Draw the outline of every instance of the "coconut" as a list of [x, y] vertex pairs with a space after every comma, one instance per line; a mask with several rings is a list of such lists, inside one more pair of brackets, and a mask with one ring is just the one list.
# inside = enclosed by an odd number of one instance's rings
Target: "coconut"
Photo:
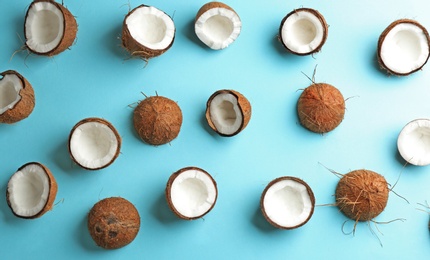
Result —
[[398, 137], [397, 144], [398, 150], [401, 156], [409, 163], [414, 165], [423, 166], [430, 164], [430, 119], [417, 119], [408, 123], [401, 131]]
[[333, 86], [325, 83], [314, 83], [304, 90], [298, 100], [297, 107], [297, 111], [300, 122], [304, 127], [313, 132], [320, 133], [325, 133], [333, 130], [341, 123], [344, 117], [345, 109], [345, 101], [340, 91]]
[[168, 205], [175, 215], [176, 215], [180, 218], [187, 220], [194, 220], [202, 217], [212, 210], [216, 202], [218, 194], [217, 185], [215, 181], [209, 173], [202, 169], [195, 167], [187, 167], [179, 170], [171, 175], [167, 183], [165, 192]]
[[326, 41], [328, 34], [328, 26], [323, 16], [316, 10], [308, 8], [300, 8], [295, 10], [294, 10], [285, 16], [281, 22], [279, 30], [279, 39], [284, 47], [293, 54], [302, 55], [307, 55], [319, 52]]
[[430, 55], [430, 38], [426, 28], [416, 21], [408, 19], [401, 19], [393, 22], [383, 31], [379, 38], [378, 45], [377, 55], [380, 66], [392, 74], [402, 76], [409, 75], [421, 69], [426, 63]]
[[206, 118], [209, 125], [212, 129], [220, 135], [229, 137], [237, 134], [243, 130], [248, 124], [251, 118], [251, 114], [252, 114], [250, 102], [239, 92], [232, 90], [219, 90], [210, 96], [207, 102], [206, 111]]
[[223, 49], [227, 47], [237, 39], [241, 31], [242, 24], [239, 15], [229, 6], [220, 2], [209, 2], [202, 6], [197, 13], [195, 20], [195, 32], [198, 38], [206, 45], [212, 49], [217, 50]]
[[295, 177], [285, 176], [273, 180], [267, 185], [262, 194], [260, 202], [260, 207], [263, 215], [270, 224], [277, 228], [284, 229], [293, 229], [302, 226], [308, 222], [313, 214], [315, 205], [315, 198], [312, 190], [307, 183], [302, 180]]
[[140, 217], [138, 212], [134, 205], [124, 198], [116, 197], [109, 198], [106, 198], [98, 202], [93, 206], [88, 215], [88, 229], [92, 238], [98, 246], [107, 249], [117, 249], [125, 246], [129, 244], [134, 240], [138, 233], [140, 228]]
[[35, 0], [30, 5], [26, 13], [24, 31], [26, 41], [25, 44], [28, 50], [36, 54], [48, 56], [52, 56], [61, 53], [72, 45], [75, 40], [77, 32], [77, 24], [75, 19], [68, 9], [52, 0]]
[[41, 163], [35, 162], [30, 162], [20, 167], [11, 177], [7, 185], [6, 198], [8, 206], [10, 207], [14, 215], [21, 218], [32, 219], [40, 217], [47, 212], [52, 209], [57, 192], [57, 184], [53, 175], [49, 169]]
[[86, 118], [77, 123], [70, 132], [68, 145], [69, 149], [69, 153], [73, 161], [84, 169], [91, 170], [98, 170], [106, 167], [112, 164], [119, 155], [121, 146], [121, 138], [117, 131], [111, 123], [101, 118]]
[[2, 77], [0, 80], [0, 123], [5, 123], [9, 124], [17, 122], [26, 118], [30, 115], [34, 108], [35, 104], [35, 100], [34, 91], [30, 83], [21, 75], [17, 71], [9, 70], [1, 73], [0, 74]]
[[123, 47], [129, 51], [132, 56], [140, 57], [146, 60], [160, 55], [166, 52], [173, 44], [175, 37], [175, 26], [173, 21], [170, 16], [155, 7], [144, 5], [140, 5], [132, 10], [126, 15], [123, 23], [122, 36], [122, 41]]
[[381, 213], [385, 208], [387, 204], [389, 191], [388, 184], [383, 176], [373, 171], [361, 169], [352, 171], [346, 174], [342, 177], [337, 185], [335, 194], [336, 200], [336, 204], [343, 213], [349, 218], [355, 221], [370, 221]]
[[159, 96], [151, 96], [140, 102], [135, 109], [133, 119], [135, 129], [142, 140], [147, 143], [153, 145], [160, 145], [168, 143], [175, 139], [179, 134], [182, 123], [182, 113], [180, 108], [177, 103], [165, 97]]

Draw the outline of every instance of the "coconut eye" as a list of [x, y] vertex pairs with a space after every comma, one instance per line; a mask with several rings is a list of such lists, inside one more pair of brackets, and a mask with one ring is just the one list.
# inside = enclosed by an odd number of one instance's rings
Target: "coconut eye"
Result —
[[400, 155], [409, 163], [414, 165], [423, 166], [430, 164], [430, 119], [418, 119], [410, 122], [402, 129], [398, 137], [397, 144]]

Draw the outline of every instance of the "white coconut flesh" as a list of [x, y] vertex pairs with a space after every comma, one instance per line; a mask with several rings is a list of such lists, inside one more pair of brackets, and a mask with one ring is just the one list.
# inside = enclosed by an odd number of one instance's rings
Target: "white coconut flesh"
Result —
[[8, 110], [12, 109], [21, 99], [20, 92], [23, 88], [23, 85], [21, 80], [18, 76], [11, 74], [6, 74], [0, 81], [0, 114], [2, 114]]
[[170, 197], [171, 195], [171, 201], [175, 209], [182, 215], [189, 218], [193, 218], [201, 216], [208, 212], [212, 207], [216, 201], [217, 193], [216, 187], [211, 177], [206, 173], [197, 169], [190, 169], [182, 172], [175, 178], [171, 186]]
[[229, 93], [220, 93], [213, 98], [210, 104], [210, 108], [209, 109], [210, 113], [210, 117], [212, 122], [219, 133], [227, 135], [231, 135], [235, 133], [239, 130], [243, 123], [243, 116], [240, 108], [239, 107], [237, 98], [233, 95]]
[[116, 155], [119, 144], [119, 141], [113, 130], [103, 123], [95, 122], [87, 122], [78, 126], [73, 132], [70, 139], [70, 150], [73, 157], [77, 163], [86, 168], [93, 169], [104, 167], [112, 161]]
[[170, 46], [174, 39], [175, 31], [174, 21], [166, 14], [162, 11], [154, 7], [148, 6], [143, 6], [138, 8], [127, 17], [126, 24], [131, 36], [140, 44], [148, 48], [155, 50], [162, 50]]
[[13, 175], [9, 181], [8, 186], [9, 202], [14, 213], [17, 215], [24, 217], [31, 217], [36, 215], [44, 209], [48, 199], [50, 189], [49, 178], [44, 169], [40, 165], [34, 164], [29, 164], [15, 173]]
[[63, 37], [64, 31], [64, 18], [60, 8], [49, 2], [39, 2], [32, 5], [28, 12], [28, 14], [25, 22], [26, 42], [27, 45], [30, 49], [40, 53], [46, 53], [51, 51], [57, 47]]
[[241, 31], [242, 24], [240, 19], [238, 15], [233, 11], [225, 8], [218, 7], [216, 8], [212, 8], [205, 12], [199, 17], [195, 23], [195, 32], [199, 39], [209, 47], [216, 50], [223, 49], [227, 47], [236, 40], [239, 35]]
[[307, 220], [312, 212], [313, 204], [307, 190], [306, 186], [293, 180], [280, 180], [272, 185], [266, 192], [263, 201], [264, 210], [268, 218], [273, 222], [280, 226], [287, 228], [294, 227], [301, 224]]
[[430, 164], [430, 120], [426, 119], [418, 119], [420, 120], [415, 120], [407, 124], [402, 130], [399, 135], [397, 144], [400, 155], [408, 162], [414, 165], [422, 166]]
[[284, 22], [282, 26], [281, 31], [282, 41], [287, 48], [293, 52], [302, 54], [309, 53], [313, 51], [319, 47], [324, 39], [324, 30], [325, 26], [316, 15], [310, 12], [306, 11], [298, 11], [291, 14]]
[[400, 23], [392, 28], [385, 37], [382, 43], [380, 51], [380, 58], [388, 69], [399, 74], [406, 74], [421, 68], [426, 62], [430, 51], [427, 37], [421, 28], [415, 24], [407, 23]]

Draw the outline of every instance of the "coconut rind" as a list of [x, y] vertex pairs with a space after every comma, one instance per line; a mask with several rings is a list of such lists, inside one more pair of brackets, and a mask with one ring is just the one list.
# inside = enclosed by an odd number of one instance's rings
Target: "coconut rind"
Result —
[[22, 120], [26, 118], [30, 115], [34, 108], [35, 104], [35, 98], [34, 91], [31, 85], [22, 75], [17, 72], [13, 70], [8, 70], [0, 74], [3, 77], [9, 74], [15, 75], [21, 80], [22, 84], [22, 88], [19, 94], [21, 98], [15, 105], [13, 108], [6, 111], [2, 114], [0, 114], [0, 123], [12, 124]]
[[[313, 214], [315, 205], [315, 197], [313, 192], [309, 185], [304, 181], [303, 180], [296, 177], [288, 176], [282, 176], [284, 177], [279, 177], [273, 180], [267, 185], [262, 194], [260, 200], [260, 208], [263, 215], [266, 220], [273, 226], [277, 228], [282, 229], [288, 230], [293, 229], [300, 227], [304, 225], [309, 221]], [[295, 226], [287, 227], [286, 226], [282, 226], [271, 220], [267, 214], [264, 205], [264, 199], [267, 192], [274, 184], [278, 182], [285, 180], [290, 180], [301, 184], [306, 187], [307, 192], [309, 195], [311, 202], [312, 206], [311, 211], [308, 216], [306, 220], [299, 224]]]
[[213, 1], [215, 2], [209, 2], [203, 5], [199, 10], [196, 15], [195, 20], [196, 21], [199, 19], [202, 14], [211, 9], [216, 8], [222, 8], [227, 9], [233, 12], [238, 16], [234, 9], [227, 5], [221, 2], [217, 2]]
[[[161, 55], [171, 48], [174, 42], [175, 38], [175, 34], [174, 34], [171, 42], [166, 48], [162, 49], [152, 49], [145, 46], [136, 41], [131, 35], [126, 23], [127, 18], [136, 10], [139, 8], [150, 7], [150, 6], [142, 4], [129, 12], [125, 17], [123, 22], [122, 37], [122, 46], [129, 52], [131, 56], [140, 57], [146, 60], [156, 57]], [[163, 12], [168, 18], [172, 19], [167, 13]], [[176, 27], [175, 30], [176, 32]]]
[[[50, 51], [46, 52], [39, 52], [36, 50], [32, 49], [26, 44], [27, 49], [36, 54], [44, 56], [53, 56], [58, 54], [64, 51], [70, 47], [75, 41], [78, 28], [78, 26], [75, 18], [69, 10], [61, 4], [57, 3], [52, 0], [34, 0], [30, 5], [28, 9], [25, 18], [25, 22], [27, 19], [29, 10], [31, 9], [33, 5], [39, 2], [48, 2], [56, 6], [60, 10], [63, 15], [64, 19], [64, 27], [63, 36], [58, 45]], [[26, 35], [26, 29], [24, 24], [24, 35]]]
[[[324, 17], [321, 13], [314, 9], [308, 8], [300, 8], [292, 11], [285, 16], [282, 20], [280, 25], [279, 30], [278, 40], [281, 42], [282, 46], [295, 55], [304, 56], [317, 53], [321, 50], [327, 39], [328, 35], [328, 25]], [[286, 20], [293, 14], [297, 13], [298, 12], [307, 12], [311, 13], [316, 17], [317, 17], [323, 27], [323, 37], [320, 44], [313, 50], [309, 52], [303, 53], [296, 52], [287, 47], [284, 43], [282, 39], [283, 38], [282, 31], [283, 26]]]
[[[217, 183], [216, 182], [210, 174], [206, 171], [200, 168], [192, 166], [188, 167], [186, 167], [179, 170], [175, 172], [170, 176], [166, 185], [165, 191], [165, 195], [167, 203], [172, 212], [178, 217], [185, 220], [193, 220], [201, 218], [212, 210], [216, 203], [218, 195]], [[173, 204], [171, 197], [171, 191], [173, 183], [178, 176], [182, 173], [190, 170], [196, 170], [205, 174], [209, 177], [213, 184], [216, 192], [214, 202], [208, 210], [202, 214], [198, 216], [192, 217], [185, 216], [180, 213], [175, 207]]]
[[53, 206], [56, 196], [58, 190], [58, 186], [56, 181], [51, 171], [44, 165], [40, 163], [36, 162], [29, 162], [20, 167], [17, 171], [17, 172], [22, 170], [25, 167], [29, 165], [34, 164], [40, 166], [44, 171], [48, 178], [49, 182], [49, 191], [47, 200], [44, 207], [36, 214], [32, 216], [22, 216], [15, 213], [9, 200], [9, 198], [10, 194], [9, 193], [7, 188], [6, 190], [6, 197], [7, 203], [11, 210], [14, 215], [21, 218], [28, 219], [33, 219], [38, 218], [40, 217], [53, 208]]
[[[122, 140], [119, 134], [115, 128], [110, 122], [106, 120], [101, 118], [92, 117], [90, 118], [86, 118], [82, 120], [75, 124], [75, 125], [70, 132], [68, 142], [68, 148], [69, 154], [73, 162], [80, 166], [81, 167], [87, 170], [99, 170], [107, 167], [113, 163], [119, 155], [120, 153], [121, 148]], [[73, 155], [71, 149], [71, 143], [72, 136], [75, 130], [81, 125], [90, 122], [95, 122], [106, 125], [110, 129], [111, 129], [115, 136], [117, 141], [118, 141], [118, 146], [115, 154], [111, 160], [111, 161], [104, 165], [99, 167], [94, 168], [90, 168], [83, 165], [78, 162]]]
[[387, 71], [388, 73], [399, 76], [406, 76], [418, 71], [422, 69], [422, 68], [427, 62], [430, 56], [430, 52], [425, 61], [421, 66], [409, 72], [405, 73], [401, 73], [391, 70], [384, 62], [381, 57], [381, 53], [382, 45], [388, 33], [396, 26], [402, 23], [407, 23], [412, 24], [420, 28], [426, 37], [428, 46], [430, 47], [430, 36], [428, 32], [425, 27], [418, 22], [414, 20], [410, 19], [400, 19], [391, 23], [381, 34], [378, 41], [377, 52], [377, 56], [378, 62], [381, 68]]
[[119, 197], [112, 197], [101, 200], [94, 205], [88, 214], [88, 220], [87, 225], [90, 235], [98, 246], [107, 249], [117, 249], [125, 246], [129, 244], [134, 240], [138, 233], [140, 228], [140, 216], [134, 205], [127, 200]]
[[[207, 122], [211, 129], [215, 131], [217, 133], [222, 136], [229, 137], [236, 135], [242, 131], [248, 124], [251, 118], [252, 112], [251, 104], [250, 103], [246, 97], [241, 94], [241, 93], [234, 90], [230, 90], [224, 89], [223, 90], [219, 90], [212, 94], [209, 98], [206, 105], [206, 111], [205, 115]], [[218, 131], [211, 119], [210, 106], [213, 99], [220, 94], [230, 94], [234, 96], [237, 100], [238, 106], [241, 112], [243, 120], [241, 125], [237, 131], [231, 134], [226, 135]]]

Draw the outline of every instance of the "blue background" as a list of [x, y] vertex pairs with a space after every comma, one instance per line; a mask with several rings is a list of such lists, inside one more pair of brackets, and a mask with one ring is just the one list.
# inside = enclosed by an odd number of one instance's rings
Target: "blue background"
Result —
[[[128, 11], [127, 1], [66, 1], [65, 5], [76, 16], [79, 27], [76, 44], [60, 55], [50, 58], [18, 53], [10, 60], [13, 53], [22, 46], [24, 16], [30, 1], [0, 1], [0, 21], [2, 25], [0, 47], [0, 71], [14, 69], [23, 74], [33, 85], [36, 97], [36, 107], [30, 117], [14, 125], [0, 125], [0, 194], [5, 194], [8, 179], [23, 163], [36, 160], [49, 167], [55, 175], [59, 188], [54, 209], [37, 220], [23, 220], [13, 216], [4, 199], [0, 200], [0, 245], [2, 259], [102, 259], [169, 259], [221, 259], [306, 259], [313, 258], [350, 259], [427, 259], [430, 255], [429, 216], [420, 205], [430, 198], [430, 167], [405, 166], [396, 148], [397, 135], [404, 125], [413, 119], [430, 117], [430, 72], [428, 67], [408, 77], [389, 76], [378, 68], [375, 52], [379, 35], [393, 20], [412, 17], [430, 29], [429, 5], [426, 0], [358, 1], [234, 1], [226, 2], [239, 13], [243, 24], [241, 35], [229, 48], [215, 52], [202, 45], [194, 34], [193, 21], [198, 9], [207, 1], [144, 1], [173, 16], [176, 27], [176, 41], [170, 50], [147, 65], [139, 59], [127, 60], [128, 54], [119, 45], [123, 19]], [[401, 173], [395, 192], [408, 199], [409, 203], [391, 193], [386, 210], [374, 220], [382, 222], [403, 218], [407, 221], [378, 225], [381, 235], [371, 223], [383, 246], [372, 233], [367, 222], [357, 224], [355, 236], [342, 234], [342, 224], [348, 219], [332, 206], [317, 206], [311, 220], [303, 227], [289, 231], [273, 229], [263, 218], [259, 209], [260, 196], [267, 183], [277, 177], [287, 175], [303, 178], [314, 190], [317, 205], [331, 204], [338, 178], [323, 166], [342, 172], [363, 168], [379, 172], [393, 185]], [[81, 119], [92, 116], [105, 118], [115, 126], [123, 138], [122, 154], [110, 167], [96, 172], [83, 170], [71, 162], [67, 149], [69, 130]], [[219, 197], [214, 209], [202, 219], [189, 222], [177, 219], [169, 210], [164, 199], [164, 188], [170, 173], [189, 165], [201, 167], [211, 173], [218, 183]], [[86, 216], [92, 205], [101, 199], [113, 196], [122, 196], [136, 205], [141, 217], [141, 230], [133, 243], [119, 250], [107, 251], [96, 246], [86, 229]], [[311, 76], [317, 64], [316, 81], [329, 83], [339, 88], [347, 100], [345, 119], [333, 132], [323, 135], [311, 133], [300, 126], [296, 113], [296, 103], [301, 91], [311, 83], [304, 74]], [[133, 104], [144, 98], [141, 92], [151, 96], [157, 93], [177, 101], [182, 110], [184, 121], [179, 137], [168, 145], [153, 147], [144, 143], [136, 136], [132, 122]], [[314, 56], [298, 57], [288, 53], [276, 39], [280, 22], [287, 13], [302, 6], [318, 9], [330, 24], [328, 39], [321, 52]], [[224, 138], [216, 135], [208, 127], [204, 117], [206, 101], [214, 91], [226, 88], [234, 89], [244, 94], [252, 104], [253, 114], [248, 127], [236, 137]], [[144, 2], [130, 0], [133, 9]], [[353, 224], [349, 221], [344, 229], [351, 230]]]

